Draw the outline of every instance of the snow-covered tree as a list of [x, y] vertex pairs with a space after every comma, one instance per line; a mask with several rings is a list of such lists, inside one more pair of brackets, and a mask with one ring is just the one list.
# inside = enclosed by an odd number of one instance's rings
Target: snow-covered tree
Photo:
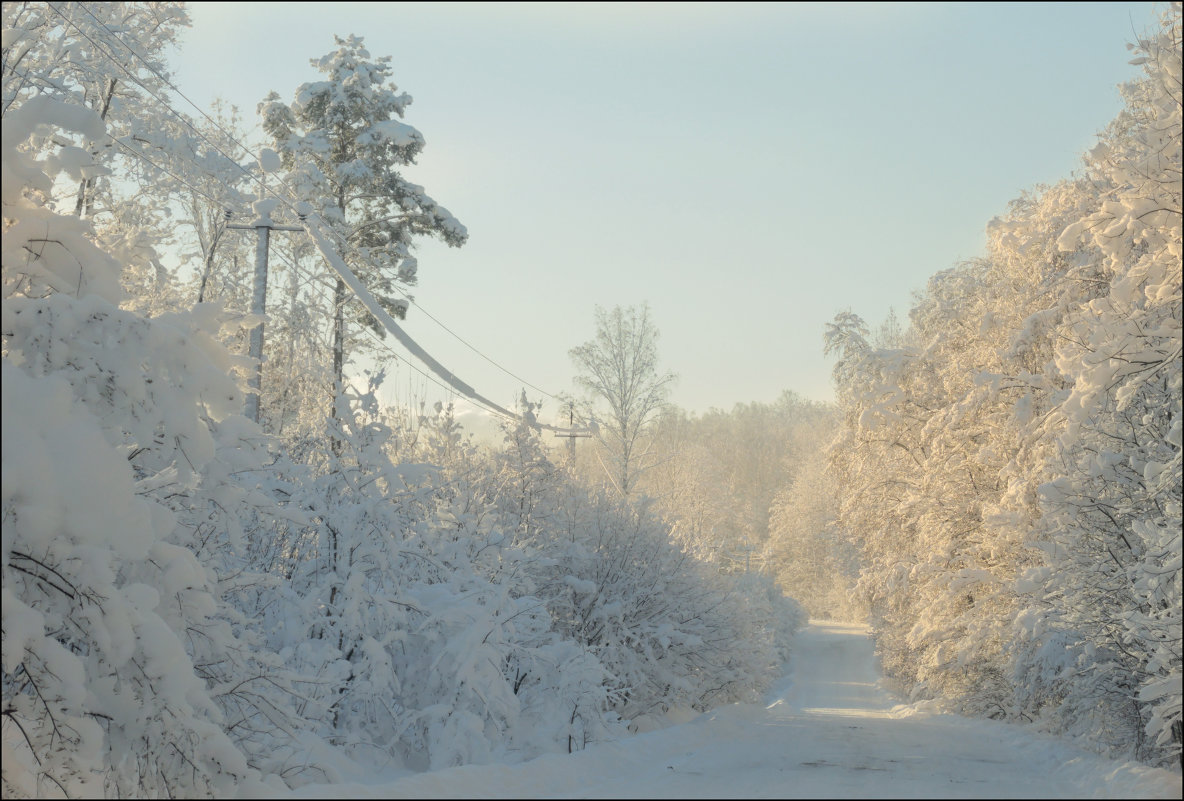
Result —
[[[188, 547], [182, 521], [163, 498], [201, 491], [204, 467], [217, 455], [213, 425], [232, 439], [251, 435], [232, 423], [241, 397], [228, 372], [233, 360], [212, 338], [220, 314], [215, 307], [151, 320], [119, 308], [121, 265], [94, 245], [90, 222], [54, 213], [46, 204], [54, 185], [49, 171], [64, 168], [60, 161], [34, 159], [25, 145], [34, 133], [55, 128], [99, 142], [105, 133], [102, 118], [90, 109], [41, 95], [10, 106], [4, 115], [3, 186], [4, 550], [4, 781], [7, 794], [179, 795], [226, 793], [253, 774], [245, 755], [224, 729], [226, 708], [218, 698], [251, 675], [250, 642], [231, 626], [218, 575]], [[198, 675], [197, 656], [224, 664], [225, 686]], [[75, 181], [83, 177], [81, 161], [64, 167]]]
[[655, 501], [657, 510], [673, 525], [676, 537], [699, 557], [714, 562], [721, 571], [762, 571], [774, 554], [768, 547], [771, 509], [775, 499], [817, 455], [821, 440], [833, 433], [834, 423], [830, 408], [786, 391], [773, 403], [738, 403], [729, 411], [713, 409], [702, 415], [689, 416], [677, 409], [669, 409], [659, 417], [645, 443], [654, 464], [641, 478], [637, 487]]
[[1084, 248], [1093, 256], [1088, 266], [1101, 276], [1106, 290], [1070, 315], [1056, 351], [1057, 367], [1072, 381], [1072, 390], [1050, 422], [1062, 471], [1042, 490], [1052, 569], [1042, 584], [1049, 598], [1058, 600], [1056, 629], [1071, 633], [1073, 650], [1095, 653], [1087, 681], [1094, 693], [1133, 717], [1137, 754], [1178, 761], [1184, 733], [1181, 729], [1181, 402], [1184, 381], [1181, 370], [1181, 220], [1182, 130], [1181, 6], [1177, 3], [1164, 12], [1161, 26], [1132, 45], [1145, 76], [1123, 87], [1126, 105], [1086, 160], [1101, 207], [1065, 229], [1057, 243], [1069, 253]]
[[183, 3], [170, 2], [89, 3], [4, 3], [3, 26], [7, 32], [3, 50], [3, 109], [7, 110], [37, 95], [50, 95], [62, 101], [92, 109], [107, 126], [98, 139], [76, 139], [76, 134], [59, 133], [60, 140], [40, 145], [62, 148], [59, 156], [88, 164], [73, 187], [71, 204], [61, 197], [56, 205], [77, 215], [94, 216], [98, 188], [112, 161], [122, 155], [115, 142], [127, 142], [166, 115], [158, 100], [168, 75], [163, 55], [189, 23]]
[[[403, 289], [415, 285], [418, 265], [412, 251], [416, 237], [435, 236], [452, 246], [460, 246], [467, 240], [467, 229], [420, 187], [406, 179], [402, 173], [421, 153], [426, 142], [419, 131], [401, 121], [412, 98], [391, 83], [390, 56], [372, 60], [360, 37], [335, 38], [338, 46], [333, 52], [311, 62], [326, 78], [300, 85], [291, 104], [284, 104], [273, 91], [259, 106], [264, 126], [281, 158], [290, 190], [328, 223], [349, 266], [390, 314], [401, 318], [408, 308]], [[332, 374], [340, 392], [344, 389], [344, 371], [352, 341], [347, 328], [347, 289], [343, 280], [336, 279], [333, 296]], [[386, 332], [368, 312], [362, 311], [360, 321], [383, 337]], [[336, 414], [336, 402], [329, 407]]]
[[672, 527], [672, 535], [681, 546], [700, 561], [720, 563], [725, 540], [731, 545], [734, 538], [727, 536], [735, 519], [733, 497], [726, 491], [730, 486], [727, 466], [712, 447], [712, 441], [704, 435], [703, 419], [688, 416], [684, 410], [670, 406], [657, 421], [652, 439], [652, 446], [656, 455], [655, 463], [646, 473], [642, 482], [643, 491]]
[[1052, 730], [1086, 737], [1100, 748], [1158, 763], [1176, 761], [1180, 746], [1180, 437], [1181, 397], [1180, 182], [1180, 4], [1166, 11], [1160, 28], [1135, 46], [1146, 76], [1123, 89], [1127, 105], [1086, 160], [1087, 176], [1026, 194], [988, 228], [988, 255], [934, 275], [910, 314], [910, 325], [893, 348], [871, 344], [866, 325], [852, 315], [840, 315], [827, 333], [845, 425], [831, 465], [846, 488], [839, 521], [861, 537], [864, 564], [859, 586], [871, 610], [885, 667], [919, 693], [947, 697], [973, 713], [1035, 722]]
[[769, 535], [761, 561], [771, 568], [784, 592], [803, 605], [811, 617], [861, 621], [865, 613], [851, 597], [859, 566], [857, 551], [849, 535], [837, 524], [839, 488], [827, 469], [825, 447], [820, 443], [813, 456], [799, 466], [792, 480], [776, 495], [770, 510]]

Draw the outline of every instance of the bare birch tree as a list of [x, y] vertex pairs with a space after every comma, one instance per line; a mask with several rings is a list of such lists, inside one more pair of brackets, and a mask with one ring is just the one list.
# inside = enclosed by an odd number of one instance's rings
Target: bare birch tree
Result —
[[665, 404], [668, 393], [677, 376], [671, 372], [659, 373], [657, 343], [659, 332], [651, 320], [648, 303], [637, 307], [614, 307], [610, 312], [598, 306], [595, 311], [596, 333], [593, 339], [568, 351], [579, 372], [574, 381], [590, 394], [594, 402], [601, 401], [607, 405], [607, 414], [603, 419], [597, 418], [597, 437], [609, 455], [610, 464], [605, 466], [614, 484], [623, 496], [628, 496], [644, 468], [645, 453], [638, 450], [644, 435]]

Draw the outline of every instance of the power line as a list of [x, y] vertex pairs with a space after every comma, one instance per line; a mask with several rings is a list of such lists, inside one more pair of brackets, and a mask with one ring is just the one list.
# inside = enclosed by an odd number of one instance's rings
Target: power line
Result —
[[[369, 326], [361, 326], [362, 331], [372, 340], [371, 346], [384, 352], [386, 356], [405, 366], [428, 382], [447, 393], [452, 397], [457, 397], [458, 393], [454, 387], [448, 385], [416, 366], [413, 362], [397, 352]], [[295, 272], [300, 272], [301, 268], [282, 251], [277, 251], [278, 256], [291, 269]], [[502, 412], [493, 409], [488, 409], [478, 404], [479, 408], [504, 419], [518, 420], [517, 416], [507, 418]], [[328, 291], [328, 287], [321, 287], [324, 292]], [[316, 277], [310, 277], [311, 282]]]
[[[79, 2], [78, 6], [84, 11], [113, 39], [144, 64], [146, 68], [197, 110], [217, 129], [260, 164], [260, 194], [270, 194], [287, 208], [298, 215], [299, 211], [293, 206], [291, 198], [284, 197], [268, 187], [262, 177], [262, 164], [249, 148], [244, 145], [206, 113], [149, 63], [146, 57], [130, 46], [119, 37], [83, 3]], [[99, 44], [55, 6], [50, 5], [51, 9], [76, 31], [104, 54], [144, 91], [252, 180], [254, 176], [162, 98], [151, 90], [133, 73], [121, 64], [111, 51]], [[396, 326], [383, 325], [423, 361], [430, 366], [451, 385], [471, 400], [502, 416], [515, 420], [519, 417], [480, 395], [468, 385], [461, 382], [449, 371], [445, 369]], [[480, 351], [446, 326], [421, 306], [396, 287], [409, 303], [413, 303], [427, 316], [476, 353], [512, 377], [551, 397], [555, 396], [523, 380]], [[330, 233], [347, 248], [351, 248], [347, 239], [326, 223]], [[360, 300], [365, 301], [357, 290], [362, 287], [359, 282], [358, 287], [352, 287]], [[560, 430], [552, 426], [542, 425], [546, 428]], [[357, 256], [361, 253], [353, 249]]]
[[[392, 288], [402, 296], [410, 305], [414, 305], [421, 313], [480, 357], [507, 375], [524, 385], [552, 399], [558, 399], [556, 395], [541, 388], [524, 379], [481, 351], [431, 313], [415, 299], [405, 292], [396, 284], [392, 284]], [[328, 233], [341, 244], [344, 249], [365, 259], [356, 247], [350, 244], [347, 237], [330, 226]], [[285, 206], [294, 211], [290, 204], [285, 201]]]
[[[455, 395], [458, 391], [457, 386], [446, 383], [442, 383], [431, 375], [418, 368], [411, 362], [395, 353], [382, 339], [378, 338], [374, 331], [368, 326], [362, 326], [363, 330], [394, 358], [398, 359], [402, 363], [425, 379], [441, 389]], [[516, 420], [520, 418], [496, 405], [486, 401], [480, 396], [473, 397], [476, 393], [467, 384], [457, 381], [470, 390], [470, 394], [460, 393], [479, 406], [489, 412], [507, 419]], [[442, 366], [428, 355], [418, 345], [412, 341], [411, 347], [407, 347], [407, 342], [404, 341], [405, 334], [400, 329], [398, 333], [391, 331], [391, 325], [384, 323], [384, 328], [395, 334], [397, 339], [404, 343], [405, 347], [427, 364], [432, 363], [436, 364], [442, 371]], [[284, 260], [294, 270], [298, 269], [294, 263], [281, 251], [280, 258]], [[323, 256], [328, 262], [329, 260], [324, 251], [321, 251]], [[365, 306], [365, 300], [359, 296], [359, 300], [362, 300]], [[452, 377], [451, 371], [443, 371], [449, 373]], [[311, 215], [318, 218], [320, 215]], [[424, 356], [427, 357], [425, 361]]]
[[[515, 419], [521, 418], [483, 396], [448, 370], [402, 330], [387, 311], [381, 306], [346, 264], [340, 254], [332, 250], [313, 218], [320, 215], [310, 215], [306, 222], [306, 230], [325, 259], [368, 310], [398, 341], [438, 376], [464, 396], [481, 405], [508, 418]], [[555, 427], [535, 423], [545, 428]]]
[[[187, 102], [217, 129], [225, 135], [257, 163], [262, 171], [262, 164], [252, 150], [242, 143], [210, 116], [174, 84], [152, 66], [146, 57], [124, 41], [104, 23], [84, 3], [80, 2], [76, 4], [84, 11], [117, 42], [140, 60], [142, 64], [166, 85]], [[556, 399], [555, 395], [537, 386], [517, 375], [484, 353], [430, 312], [396, 285], [392, 285], [395, 290], [431, 320], [479, 356], [512, 378], [551, 398]], [[251, 179], [255, 178], [191, 124], [189, 127], [246, 173]], [[264, 192], [271, 194], [283, 203], [291, 211], [296, 212], [289, 201], [292, 198], [285, 198], [267, 187], [260, 178], [261, 187]], [[341, 233], [331, 228], [330, 233], [341, 242], [342, 246], [356, 251]], [[141, 87], [160, 102], [164, 102], [137, 80]], [[80, 29], [74, 26], [82, 35], [87, 36]], [[169, 110], [177, 114], [172, 108], [165, 103]], [[178, 116], [188, 125], [188, 121]]]
[[[385, 352], [388, 357], [403, 365], [439, 389], [444, 391], [453, 397], [459, 396], [456, 388], [445, 383], [418, 367], [404, 355], [397, 352], [369, 326], [360, 327], [372, 341], [371, 346]], [[501, 408], [488, 408], [470, 398], [466, 398], [481, 409], [500, 418], [517, 421], [520, 417], [512, 415], [508, 416]], [[281, 257], [291, 268], [296, 269], [292, 261], [281, 253]]]
[[[124, 41], [100, 19], [82, 2], [75, 3], [85, 12], [116, 42], [137, 58], [142, 64], [168, 87], [179, 95], [204, 117], [211, 125], [222, 133], [260, 166], [260, 182], [263, 186], [263, 171], [261, 162], [251, 149], [237, 140], [232, 133], [227, 131], [154, 67], [147, 58]], [[230, 161], [251, 179], [255, 179], [254, 175], [243, 167], [231, 156], [223, 151], [218, 145], [207, 138], [199, 129], [141, 82], [138, 77], [121, 65], [111, 52], [104, 50], [105, 54], [135, 82], [183, 123]], [[100, 46], [59, 10], [51, 4], [53, 10], [96, 47]]]
[[[124, 143], [112, 136], [107, 135], [113, 142], [127, 150], [130, 154], [169, 175], [193, 192], [203, 197], [216, 205], [221, 205], [221, 202], [197, 188], [166, 168], [154, 162], [142, 153]], [[450, 392], [456, 391], [416, 367], [406, 359], [402, 359], [409, 369], [414, 371], [441, 389]], [[367, 326], [362, 326], [364, 330], [389, 352], [392, 357], [398, 358], [397, 354], [384, 342], [376, 337], [373, 331]], [[291, 269], [295, 272], [299, 272], [298, 264], [281, 251], [277, 251], [277, 255]]]
[[[106, 135], [111, 141], [125, 150], [131, 155], [173, 178], [193, 193], [204, 198], [216, 206], [224, 206], [223, 201], [217, 199], [195, 186], [184, 178], [146, 156], [143, 152], [130, 146], [111, 134]], [[455, 390], [424, 372], [405, 359], [400, 359], [406, 366], [439, 388], [451, 393]], [[388, 351], [391, 357], [399, 358], [397, 354], [367, 326], [361, 327], [380, 345]], [[27, 80], [39, 81], [58, 90], [62, 88], [37, 76], [13, 71]], [[299, 272], [298, 264], [279, 251], [279, 258], [295, 272]], [[316, 280], [310, 276], [310, 281]]]

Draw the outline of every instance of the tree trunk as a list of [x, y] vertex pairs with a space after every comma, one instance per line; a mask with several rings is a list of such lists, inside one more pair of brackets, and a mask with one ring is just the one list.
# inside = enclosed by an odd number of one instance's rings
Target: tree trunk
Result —
[[[331, 404], [331, 417], [336, 423], [338, 416], [338, 400], [343, 391], [343, 376], [345, 327], [344, 310], [346, 299], [346, 286], [343, 280], [338, 278], [335, 286], [334, 297], [333, 377], [334, 381], [334, 386]], [[343, 450], [343, 443], [334, 425], [331, 443], [331, 447], [335, 456], [340, 457]]]
[[[84, 209], [88, 219], [93, 215], [94, 193], [95, 179], [89, 178], [82, 181], [79, 188], [75, 211], [75, 216], [82, 217]], [[103, 99], [102, 107], [100, 111], [100, 118], [105, 122], [117, 84], [116, 78], [110, 78]]]
[[206, 254], [204, 269], [200, 284], [197, 302], [204, 302], [208, 281], [212, 274], [218, 244], [224, 229], [220, 220], [214, 223], [214, 232]]

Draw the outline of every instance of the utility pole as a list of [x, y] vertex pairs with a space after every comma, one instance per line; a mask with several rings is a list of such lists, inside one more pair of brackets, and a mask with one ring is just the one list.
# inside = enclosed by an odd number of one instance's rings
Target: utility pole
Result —
[[[278, 200], [261, 200], [252, 205], [257, 217], [251, 224], [227, 224], [225, 228], [245, 230], [254, 229], [257, 233], [256, 262], [251, 313], [258, 316], [260, 320], [257, 326], [250, 331], [249, 354], [256, 363], [256, 371], [249, 380], [249, 386], [252, 390], [247, 395], [244, 414], [255, 422], [259, 422], [259, 405], [261, 385], [265, 306], [268, 271], [268, 259], [270, 230], [301, 232], [303, 227], [278, 225], [271, 218], [270, 214]], [[225, 210], [227, 221], [231, 218], [231, 210]]]
[[591, 432], [585, 431], [581, 431], [577, 432], [574, 428], [574, 401], [569, 401], [569, 433], [565, 434], [555, 433], [556, 437], [568, 439], [568, 451], [570, 460], [574, 460], [575, 454], [575, 439], [591, 437]]

